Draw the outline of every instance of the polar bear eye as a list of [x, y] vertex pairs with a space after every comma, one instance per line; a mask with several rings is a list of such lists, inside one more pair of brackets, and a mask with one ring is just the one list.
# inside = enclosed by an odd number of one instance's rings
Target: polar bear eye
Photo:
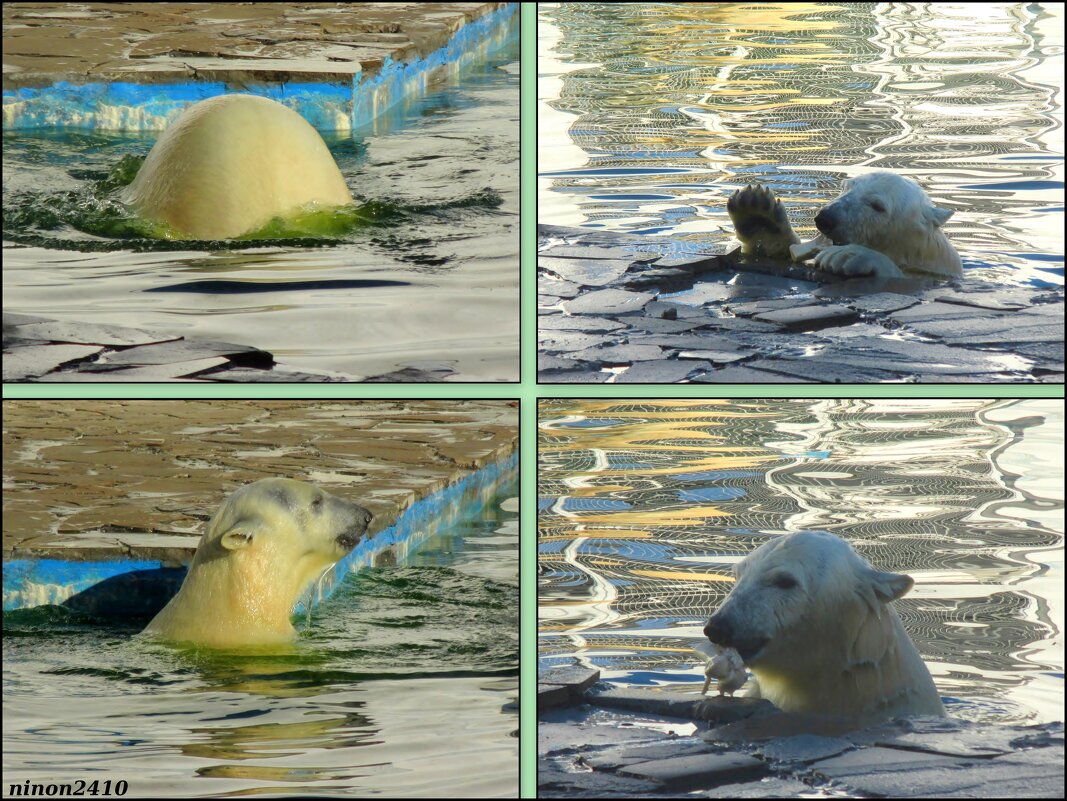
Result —
[[776, 588], [783, 589], [792, 589], [797, 586], [797, 582], [794, 577], [786, 574], [780, 574], [774, 578], [773, 583]]
[[874, 199], [867, 199], [867, 204], [877, 212], [884, 213], [886, 210], [885, 206], [879, 201]]
[[322, 506], [323, 502], [323, 496], [319, 496], [314, 498], [311, 503], [311, 507], [317, 511]]

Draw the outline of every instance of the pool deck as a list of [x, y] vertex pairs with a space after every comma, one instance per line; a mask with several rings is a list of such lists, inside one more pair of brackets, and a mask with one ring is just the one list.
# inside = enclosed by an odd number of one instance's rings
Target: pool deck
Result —
[[[159, 3], [13, 3], [3, 5], [5, 128], [17, 120], [22, 127], [59, 124], [104, 128], [162, 129], [174, 108], [155, 111], [160, 92], [137, 93], [131, 86], [177, 87], [186, 94], [190, 85], [217, 85], [208, 94], [274, 85], [292, 93], [302, 87], [343, 89], [370, 85], [400, 65], [411, 65], [449, 47], [463, 27], [510, 4], [504, 3]], [[114, 112], [117, 92], [132, 100], [133, 111]], [[386, 102], [377, 96], [357, 121], [366, 121]], [[394, 86], [388, 89], [391, 102], [411, 86]], [[38, 91], [58, 86], [60, 90], [43, 102]], [[427, 66], [438, 67], [459, 54], [448, 53]], [[73, 96], [88, 100], [88, 105], [64, 106]], [[425, 77], [402, 73], [400, 84], [415, 77], [421, 86]], [[85, 92], [87, 84], [98, 88]]]
[[369, 535], [389, 528], [415, 503], [457, 483], [481, 469], [512, 457], [518, 445], [518, 410], [516, 401], [436, 401], [130, 400], [54, 401], [22, 400], [5, 402], [5, 488], [3, 534], [4, 559], [159, 560], [174, 565], [191, 558], [204, 524], [228, 493], [242, 485], [271, 475], [309, 480], [367, 507], [374, 515]]
[[908, 718], [859, 730], [835, 720], [780, 713], [768, 701], [700, 695], [690, 686], [619, 689], [598, 682], [600, 671], [576, 666], [545, 670], [538, 676], [538, 798], [674, 797], [691, 796], [718, 798], [784, 798], [815, 794], [860, 797], [1062, 798], [1064, 789], [1063, 723], [1004, 726], [971, 723], [953, 718]]
[[738, 261], [737, 254], [712, 251], [674, 257], [669, 240], [570, 227], [538, 225], [538, 376], [541, 383], [867, 383], [890, 382], [937, 383], [1062, 383], [1064, 379], [1064, 288], [1006, 287], [972, 280], [924, 285], [906, 280], [876, 284], [868, 279], [820, 281], [809, 270]]

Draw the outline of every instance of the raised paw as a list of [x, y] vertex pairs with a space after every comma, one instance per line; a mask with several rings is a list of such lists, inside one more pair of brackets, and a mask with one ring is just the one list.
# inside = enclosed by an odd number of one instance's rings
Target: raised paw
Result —
[[771, 190], [755, 184], [750, 184], [734, 193], [727, 201], [727, 211], [734, 225], [737, 237], [742, 244], [742, 252], [746, 255], [758, 255], [776, 259], [789, 260], [790, 256], [789, 249], [791, 245], [799, 243], [799, 238], [792, 230], [784, 207]]
[[891, 259], [879, 252], [860, 245], [850, 244], [825, 248], [815, 256], [814, 263], [817, 269], [848, 277], [872, 276], [882, 278], [903, 277], [903, 273]]

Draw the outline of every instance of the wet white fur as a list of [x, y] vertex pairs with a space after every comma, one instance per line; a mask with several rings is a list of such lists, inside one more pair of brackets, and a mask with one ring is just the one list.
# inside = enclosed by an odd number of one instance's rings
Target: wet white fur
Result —
[[[311, 581], [348, 552], [337, 543], [337, 536], [352, 523], [348, 510], [359, 507], [326, 493], [309, 483], [272, 477], [244, 486], [229, 496], [209, 522], [180, 590], [147, 626], [145, 632], [166, 639], [216, 647], [277, 644], [290, 642], [296, 634], [290, 619], [297, 600]], [[322, 507], [312, 515], [308, 510], [317, 497]], [[288, 505], [276, 501], [279, 496], [289, 500]]]
[[876, 571], [841, 538], [825, 532], [799, 532], [771, 540], [747, 556], [736, 568], [736, 584], [717, 614], [725, 616], [736, 633], [756, 641], [766, 638], [766, 645], [746, 663], [755, 677], [745, 695], [766, 698], [784, 711], [855, 716], [868, 722], [903, 715], [944, 715], [942, 704], [926, 666], [904, 628], [891, 602], [910, 590], [914, 582], [908, 575]]
[[196, 239], [227, 239], [251, 232], [278, 216], [284, 215], [310, 203], [339, 206], [353, 202], [342, 175], [318, 132], [298, 113], [268, 98], [236, 94], [205, 99], [184, 110], [158, 139], [131, 185], [120, 196], [143, 217], [163, 220], [185, 236]]

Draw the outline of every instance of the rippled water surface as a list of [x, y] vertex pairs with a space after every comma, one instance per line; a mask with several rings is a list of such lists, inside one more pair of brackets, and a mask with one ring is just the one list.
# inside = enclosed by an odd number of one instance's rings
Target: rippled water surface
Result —
[[426, 541], [396, 564], [370, 568], [348, 576], [335, 594], [316, 610], [293, 656], [181, 652], [133, 638], [140, 625], [124, 630], [87, 623], [58, 606], [4, 613], [4, 782], [126, 779], [130, 797], [257, 795], [428, 797], [516, 797], [518, 789], [517, 701], [518, 683], [518, 522], [514, 483], [476, 518]]
[[803, 238], [814, 234], [814, 212], [838, 193], [844, 178], [872, 169], [892, 170], [919, 180], [938, 203], [956, 211], [946, 228], [973, 276], [1013, 283], [1062, 284], [1063, 224], [1062, 4], [883, 4], [856, 6], [804, 3], [567, 3], [542, 5], [539, 29], [539, 221], [669, 237], [683, 252], [733, 240], [724, 200], [735, 188], [753, 181], [771, 186], [786, 203], [794, 226]]
[[612, 401], [542, 401], [539, 413], [539, 653], [541, 666], [576, 663], [601, 669], [604, 680], [622, 685], [682, 684], [699, 693], [704, 664], [691, 649], [708, 617], [730, 590], [733, 566], [770, 536], [797, 530], [827, 530], [849, 540], [876, 567], [913, 575], [917, 587], [895, 604], [934, 677], [950, 715], [979, 720], [1045, 721], [1062, 719], [1062, 652], [1055, 641], [1063, 626], [1063, 401], [892, 400]]
[[113, 173], [123, 156], [145, 156], [158, 135], [78, 131], [4, 133], [4, 310], [68, 320], [117, 324], [251, 345], [270, 351], [286, 366], [368, 377], [408, 366], [450, 369], [459, 380], [505, 381], [518, 378], [518, 45], [516, 22], [504, 45], [482, 62], [451, 76], [424, 96], [396, 106], [370, 126], [345, 137], [323, 134], [365, 215], [314, 238], [280, 230], [276, 239], [256, 242], [178, 243], [116, 235], [114, 215], [93, 191]]

